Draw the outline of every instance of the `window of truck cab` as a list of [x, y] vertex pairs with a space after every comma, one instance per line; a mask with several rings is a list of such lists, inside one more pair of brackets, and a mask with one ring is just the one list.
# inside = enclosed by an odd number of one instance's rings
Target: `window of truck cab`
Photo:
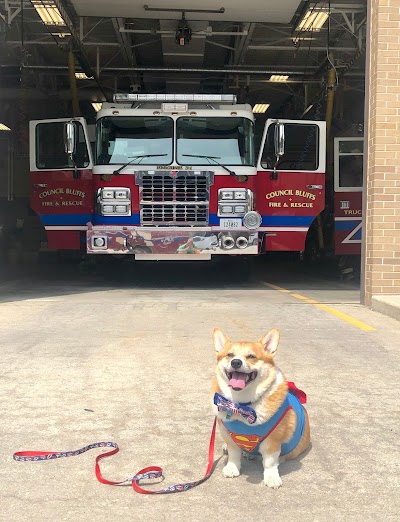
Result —
[[52, 122], [40, 123], [36, 125], [35, 133], [36, 151], [36, 168], [43, 170], [49, 170], [83, 168], [87, 168], [90, 162], [83, 125], [76, 120], [74, 123], [77, 129], [77, 135], [76, 150], [72, 160], [65, 150], [65, 122]]
[[[313, 171], [318, 170], [319, 162], [319, 129], [318, 125], [305, 123], [284, 123], [284, 131], [285, 135], [284, 146], [284, 154], [279, 159], [276, 166], [276, 170], [293, 171]], [[275, 150], [275, 135], [276, 123], [272, 123], [268, 128], [261, 159], [261, 167], [265, 169], [274, 169], [276, 161]]]
[[[233, 166], [254, 166], [254, 124], [250, 119], [239, 117], [216, 117], [186, 116], [177, 118], [176, 125], [176, 131], [177, 163], [183, 165], [201, 165], [208, 164], [212, 165], [217, 163]], [[196, 155], [204, 157], [196, 157]]]
[[112, 165], [125, 164], [129, 162], [133, 165], [137, 164], [146, 165], [167, 165], [172, 163], [173, 153], [174, 122], [172, 118], [163, 116], [108, 116], [98, 119], [96, 126], [96, 165]]

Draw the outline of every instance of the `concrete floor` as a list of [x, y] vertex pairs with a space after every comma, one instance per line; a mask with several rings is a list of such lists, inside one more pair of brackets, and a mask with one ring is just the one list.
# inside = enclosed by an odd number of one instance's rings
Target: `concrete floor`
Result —
[[[0, 432], [1, 463], [1, 521], [81, 521], [118, 522], [123, 520], [234, 521], [390, 521], [399, 520], [399, 418], [400, 322], [360, 306], [357, 284], [340, 282], [333, 276], [316, 274], [293, 263], [257, 260], [250, 281], [240, 280], [240, 268], [199, 264], [179, 265], [144, 264], [128, 270], [119, 265], [106, 267], [82, 276], [75, 266], [55, 266], [9, 274], [0, 282], [0, 383], [2, 428]], [[206, 467], [209, 438], [213, 420], [209, 397], [215, 359], [210, 333], [216, 325], [233, 339], [257, 339], [273, 325], [281, 329], [281, 344], [276, 361], [285, 374], [307, 393], [313, 444], [304, 458], [283, 464], [280, 468], [284, 486], [276, 491], [263, 487], [261, 461], [245, 461], [240, 478], [226, 480], [222, 475], [221, 440], [216, 447], [217, 466], [209, 481], [186, 493], [161, 496], [140, 496], [129, 487], [109, 487], [96, 482], [93, 463], [100, 450], [93, 450], [77, 457], [34, 463], [14, 462], [12, 454], [22, 450], [73, 450], [95, 441], [108, 440], [118, 443], [121, 452], [100, 464], [105, 478], [121, 481], [147, 465], [162, 465], [166, 477], [163, 486], [200, 479]]]

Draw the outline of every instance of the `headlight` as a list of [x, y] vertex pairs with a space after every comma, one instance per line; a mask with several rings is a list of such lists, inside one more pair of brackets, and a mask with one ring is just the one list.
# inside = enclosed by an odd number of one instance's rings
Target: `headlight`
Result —
[[101, 215], [108, 216], [117, 215], [121, 216], [123, 215], [127, 216], [131, 215], [131, 194], [129, 188], [119, 187], [106, 187], [98, 190], [97, 199], [97, 205], [98, 211]]
[[[251, 190], [245, 189], [227, 188], [229, 189], [219, 189], [218, 194], [218, 216], [243, 217], [247, 212], [252, 210], [253, 206], [253, 194]], [[241, 204], [236, 205], [235, 202], [241, 202]]]
[[108, 189], [102, 189], [101, 194], [102, 199], [113, 199], [114, 197], [114, 190]]
[[109, 214], [113, 213], [114, 210], [114, 206], [112, 205], [102, 205], [101, 207], [103, 215], [104, 214]]
[[243, 223], [245, 227], [251, 230], [256, 229], [261, 225], [262, 219], [259, 213], [255, 211], [251, 211], [246, 213], [243, 219]]
[[128, 199], [129, 195], [129, 192], [126, 190], [115, 190], [115, 199]]
[[223, 190], [223, 189], [219, 191], [219, 199], [222, 200], [232, 200], [233, 198], [233, 191], [231, 190]]

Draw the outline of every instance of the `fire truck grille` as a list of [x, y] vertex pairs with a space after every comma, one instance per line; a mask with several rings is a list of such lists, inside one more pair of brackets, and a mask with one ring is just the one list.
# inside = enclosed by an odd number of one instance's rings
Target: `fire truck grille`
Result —
[[208, 205], [171, 205], [166, 204], [164, 205], [144, 205], [142, 208], [141, 218], [142, 224], [177, 224], [183, 225], [195, 223], [198, 224], [208, 224]]
[[209, 210], [209, 190], [213, 177], [213, 172], [178, 172], [173, 174], [168, 171], [158, 171], [154, 173], [144, 172], [137, 172], [136, 181], [140, 188], [141, 199], [140, 212], [142, 225], [154, 225], [163, 226], [176, 225], [180, 226], [191, 225], [207, 225]]

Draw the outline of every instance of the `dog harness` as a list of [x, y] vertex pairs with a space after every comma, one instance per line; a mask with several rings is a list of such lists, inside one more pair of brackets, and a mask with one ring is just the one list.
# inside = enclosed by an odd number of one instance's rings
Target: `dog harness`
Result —
[[[219, 411], [228, 411], [226, 420], [221, 421], [230, 434], [232, 439], [240, 448], [249, 453], [257, 453], [259, 446], [278, 425], [291, 408], [296, 413], [296, 426], [293, 434], [290, 440], [282, 444], [280, 456], [287, 454], [294, 450], [300, 441], [304, 431], [305, 421], [305, 414], [301, 403], [306, 403], [306, 394], [297, 388], [294, 383], [288, 382], [289, 389], [285, 400], [274, 415], [266, 423], [254, 425], [257, 417], [256, 413], [248, 404], [240, 403], [234, 403], [228, 400], [216, 392], [213, 403], [217, 405]], [[230, 420], [232, 413], [242, 416], [246, 421], [237, 420]]]

